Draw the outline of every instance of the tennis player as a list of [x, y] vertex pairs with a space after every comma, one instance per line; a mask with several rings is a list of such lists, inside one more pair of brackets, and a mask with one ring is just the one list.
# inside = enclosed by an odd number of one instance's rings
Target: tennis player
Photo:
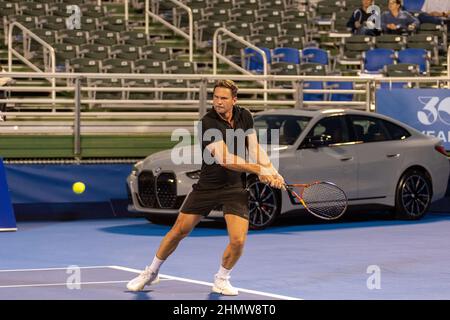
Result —
[[[203, 154], [201, 171], [199, 181], [195, 184], [181, 207], [180, 212], [174, 225], [163, 239], [153, 261], [142, 273], [127, 284], [127, 288], [131, 291], [140, 291], [147, 285], [159, 282], [158, 274], [161, 266], [176, 248], [181, 240], [189, 234], [202, 218], [206, 216], [216, 207], [221, 206], [223, 211], [229, 237], [229, 242], [223, 254], [220, 268], [215, 276], [212, 291], [225, 295], [237, 295], [239, 291], [230, 284], [230, 273], [242, 254], [248, 230], [248, 192], [246, 188], [246, 173], [256, 174], [261, 181], [275, 188], [284, 188], [284, 179], [274, 167], [263, 148], [258, 143], [252, 116], [248, 110], [237, 105], [237, 97], [238, 87], [231, 80], [222, 80], [215, 84], [213, 92], [213, 107], [200, 121], [202, 137], [200, 137]], [[247, 150], [248, 159], [238, 150]], [[243, 140], [239, 138], [239, 134], [244, 134]]]

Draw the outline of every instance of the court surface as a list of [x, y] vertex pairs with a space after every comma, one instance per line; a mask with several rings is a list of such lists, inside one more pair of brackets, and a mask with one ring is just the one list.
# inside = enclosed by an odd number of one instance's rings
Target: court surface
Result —
[[450, 299], [450, 214], [428, 214], [422, 221], [398, 221], [373, 215], [365, 217], [359, 216], [336, 223], [325, 223], [309, 219], [285, 219], [275, 226], [262, 231], [250, 231], [244, 253], [232, 273], [232, 284], [242, 290], [238, 297], [224, 297], [210, 292], [213, 276], [219, 266], [222, 253], [229, 239], [222, 223], [201, 223], [179, 246], [176, 252], [166, 261], [161, 270], [161, 282], [138, 293], [128, 292], [124, 285], [151, 261], [161, 239], [171, 226], [149, 224], [145, 219], [139, 218], [55, 222], [18, 222], [18, 232], [0, 233], [0, 299], [89, 299], [209, 300], [323, 299]]

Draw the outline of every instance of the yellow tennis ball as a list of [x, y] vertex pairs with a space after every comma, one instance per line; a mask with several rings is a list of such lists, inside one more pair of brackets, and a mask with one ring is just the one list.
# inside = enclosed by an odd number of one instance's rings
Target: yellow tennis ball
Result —
[[83, 193], [85, 190], [85, 184], [81, 182], [77, 182], [73, 184], [72, 188], [74, 193], [79, 194]]

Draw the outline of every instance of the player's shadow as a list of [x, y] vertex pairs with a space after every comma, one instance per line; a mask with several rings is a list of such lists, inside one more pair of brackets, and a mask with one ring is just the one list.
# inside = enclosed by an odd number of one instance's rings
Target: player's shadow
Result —
[[[267, 234], [276, 233], [281, 234], [302, 231], [309, 231], [332, 230], [356, 228], [387, 227], [392, 227], [402, 225], [433, 223], [450, 220], [450, 213], [429, 213], [419, 220], [408, 221], [402, 220], [397, 220], [388, 212], [372, 212], [368, 213], [351, 210], [341, 218], [335, 221], [325, 221], [308, 214], [304, 214], [297, 216], [283, 216], [277, 219], [273, 225], [263, 230], [250, 230], [249, 234]], [[160, 237], [165, 235], [170, 229], [172, 225], [162, 225], [150, 223], [146, 221], [133, 224], [127, 224], [101, 228], [102, 231], [115, 234], [122, 234], [138, 236], [153, 236]], [[221, 219], [216, 221], [203, 221], [191, 232], [190, 237], [199, 237], [226, 236], [227, 234], [225, 222]]]

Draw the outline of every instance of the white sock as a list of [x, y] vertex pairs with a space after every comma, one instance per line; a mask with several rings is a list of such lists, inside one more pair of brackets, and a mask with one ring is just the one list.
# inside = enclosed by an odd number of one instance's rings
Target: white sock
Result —
[[227, 269], [222, 266], [220, 266], [218, 273], [215, 275], [220, 278], [224, 278], [225, 279], [230, 277], [230, 272], [231, 274], [232, 269]]
[[155, 254], [153, 261], [149, 267], [153, 272], [158, 273], [161, 266], [165, 260], [163, 260], [159, 259]]

